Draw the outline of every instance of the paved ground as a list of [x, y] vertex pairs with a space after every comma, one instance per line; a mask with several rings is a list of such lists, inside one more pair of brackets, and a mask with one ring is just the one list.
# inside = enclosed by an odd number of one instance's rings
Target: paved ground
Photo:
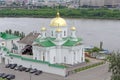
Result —
[[15, 80], [30, 80], [30, 76], [31, 76], [31, 80], [110, 80], [110, 76], [111, 74], [107, 72], [108, 68], [107, 70], [108, 64], [106, 64], [99, 66], [95, 68], [94, 68], [84, 71], [71, 75], [65, 78], [61, 76], [50, 74], [46, 73], [40, 74], [42, 75], [37, 76], [33, 74], [29, 74], [28, 72], [23, 72], [12, 70], [13, 69], [4, 68], [4, 65], [2, 64], [0, 64], [0, 72], [2, 72], [10, 74], [15, 74], [16, 76]]
[[112, 74], [108, 72], [108, 64], [103, 64], [105, 65], [101, 65], [95, 68], [94, 68], [80, 72], [76, 74], [74, 74], [70, 76], [67, 77], [68, 80], [110, 80], [110, 75]]

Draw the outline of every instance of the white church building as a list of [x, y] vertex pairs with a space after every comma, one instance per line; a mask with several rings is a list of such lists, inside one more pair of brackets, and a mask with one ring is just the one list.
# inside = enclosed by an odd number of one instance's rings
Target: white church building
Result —
[[[20, 37], [19, 37], [5, 33], [0, 33], [0, 62], [2, 63], [4, 62], [5, 64], [12, 63], [17, 63], [18, 65], [22, 65], [26, 67], [28, 67], [32, 66], [32, 68], [36, 68], [45, 72], [56, 74], [64, 76], [68, 73], [65, 72], [67, 67], [63, 65], [74, 65], [79, 64], [85, 62], [84, 46], [82, 44], [82, 39], [77, 37], [76, 34], [76, 27], [68, 27], [66, 22], [65, 19], [61, 18], [59, 13], [58, 11], [56, 17], [51, 20], [50, 25], [50, 29], [45, 28], [47, 27], [42, 27], [40, 33], [31, 33], [25, 37], [21, 40], [20, 41]], [[26, 46], [32, 47], [31, 48], [31, 55], [22, 54]], [[70, 32], [70, 35], [68, 35], [68, 32]]]

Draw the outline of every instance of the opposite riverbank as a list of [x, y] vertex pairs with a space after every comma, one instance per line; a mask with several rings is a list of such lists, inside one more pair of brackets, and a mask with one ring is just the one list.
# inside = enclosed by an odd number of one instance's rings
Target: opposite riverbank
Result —
[[[95, 19], [115, 19], [119, 20], [120, 18], [120, 10], [113, 9], [115, 10], [109, 9], [102, 9], [104, 8], [96, 9], [74, 9], [62, 8], [64, 9], [59, 9], [60, 12], [62, 17], [71, 18], [80, 18]], [[33, 17], [37, 18], [35, 17], [40, 18], [49, 18], [54, 17], [55, 14], [56, 16], [56, 11], [58, 10], [51, 8], [43, 8], [41, 9], [1, 9], [0, 12], [0, 17]]]

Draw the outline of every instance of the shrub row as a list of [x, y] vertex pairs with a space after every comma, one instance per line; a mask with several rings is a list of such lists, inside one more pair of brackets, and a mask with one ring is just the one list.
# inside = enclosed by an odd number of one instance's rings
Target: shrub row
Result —
[[104, 64], [106, 62], [101, 62], [97, 63], [83, 67], [73, 70], [76, 72], [78, 72], [91, 68]]

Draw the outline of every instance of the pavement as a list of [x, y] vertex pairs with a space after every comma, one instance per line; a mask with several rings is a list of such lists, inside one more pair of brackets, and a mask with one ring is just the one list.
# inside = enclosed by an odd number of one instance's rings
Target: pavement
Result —
[[108, 71], [108, 63], [105, 63], [105, 64], [98, 66], [94, 68], [88, 69], [89, 70], [82, 71], [78, 73], [71, 75], [66, 78], [68, 80], [110, 80], [111, 73], [109, 72]]
[[4, 64], [0, 64], [0, 73], [4, 72], [4, 73], [8, 74], [12, 74], [16, 75], [16, 78], [13, 80], [110, 80], [111, 73], [108, 72], [108, 63], [101, 65], [97, 67], [93, 68], [83, 71], [73, 74], [67, 77], [63, 77], [58, 75], [46, 73], [43, 72], [42, 74], [38, 75], [31, 74], [28, 72], [26, 72], [22, 71], [24, 72], [16, 71], [13, 69], [5, 68], [5, 65]]

